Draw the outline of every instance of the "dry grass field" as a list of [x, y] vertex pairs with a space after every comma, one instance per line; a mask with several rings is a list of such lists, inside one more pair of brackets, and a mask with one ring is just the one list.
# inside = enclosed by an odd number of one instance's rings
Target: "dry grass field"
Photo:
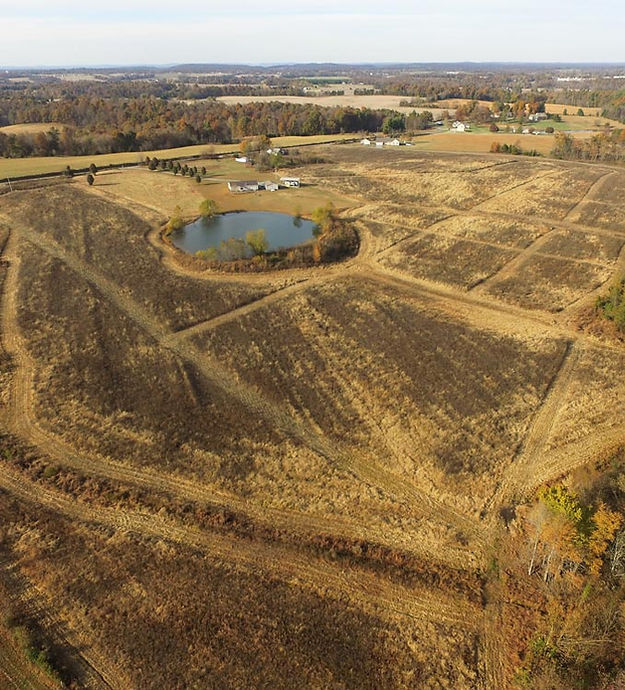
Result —
[[[238, 152], [239, 148], [238, 144], [202, 144], [184, 147], [151, 151], [114, 153], [89, 156], [33, 157], [16, 159], [0, 158], [0, 179], [25, 177], [47, 173], [61, 173], [67, 165], [75, 169], [86, 169], [93, 163], [99, 168], [125, 164], [129, 165], [138, 164], [145, 161], [146, 156], [162, 158], [183, 158], [187, 156], [199, 156], [207, 154], [224, 154]], [[334, 141], [345, 139], [353, 139], [353, 134], [337, 134], [331, 135], [276, 137], [273, 141], [276, 146], [286, 147]]]
[[[494, 601], [487, 584], [502, 519], [541, 485], [609, 454], [623, 439], [625, 395], [623, 346], [581, 328], [580, 317], [610, 280], [625, 269], [625, 176], [609, 168], [486, 154], [427, 152], [416, 147], [382, 151], [349, 144], [312, 150], [327, 161], [289, 170], [306, 182], [300, 190], [229, 196], [223, 182], [237, 170], [230, 161], [211, 163], [204, 183], [138, 168], [99, 174], [91, 189], [81, 177], [65, 184], [8, 193], [0, 197], [0, 586], [6, 630], [0, 627], [0, 680], [26, 674], [23, 688], [55, 687], [40, 665], [32, 664], [10, 630], [25, 625], [67, 685], [76, 688], [428, 688], [463, 690], [512, 688], [516, 670], [506, 634], [527, 613], [512, 600]], [[160, 237], [160, 229], [176, 204], [191, 218], [203, 198], [217, 199], [222, 209], [263, 209], [305, 213], [330, 200], [360, 232], [360, 252], [349, 260], [317, 267], [250, 274], [197, 270], [184, 264]]]
[[207, 167], [207, 175], [199, 185], [193, 178], [182, 178], [165, 171], [150, 171], [142, 167], [122, 171], [116, 170], [99, 172], [93, 188], [107, 198], [122, 198], [128, 202], [141, 204], [169, 217], [176, 206], [180, 206], [184, 215], [188, 217], [197, 217], [200, 203], [207, 198], [214, 200], [222, 212], [245, 210], [249, 211], [262, 210], [309, 216], [316, 207], [331, 202], [338, 209], [346, 209], [358, 203], [344, 195], [336, 193], [323, 186], [306, 184], [298, 188], [286, 189], [282, 188], [277, 192], [262, 191], [246, 194], [232, 194], [227, 187], [227, 180], [248, 179], [279, 180], [288, 170], [277, 173], [260, 172], [231, 160], [199, 160], [192, 164]]
[[16, 134], [36, 134], [42, 132], [48, 132], [50, 129], [55, 128], [61, 131], [66, 127], [62, 123], [54, 122], [49, 123], [26, 123], [11, 125], [0, 127], [0, 133], [7, 135]]
[[[361, 96], [352, 94], [342, 95], [312, 96], [288, 96], [284, 95], [268, 96], [220, 96], [216, 99], [227, 104], [241, 104], [257, 102], [274, 102], [317, 105], [321, 107], [345, 107], [379, 109], [388, 109], [406, 113], [425, 110], [425, 108], [400, 106], [401, 101], [410, 100], [404, 96], [382, 95], [365, 95]], [[429, 109], [435, 117], [440, 117], [445, 105], [435, 109]]]
[[[545, 134], [540, 136], [528, 134], [485, 133], [467, 132], [463, 133], [449, 132], [435, 132], [415, 137], [413, 143], [416, 149], [426, 151], [440, 151], [461, 153], [465, 152], [478, 153], [489, 153], [493, 141], [501, 144], [516, 145], [527, 151], [535, 150], [540, 154], [548, 157], [554, 145], [554, 135]], [[577, 137], [583, 134], [576, 134]]]

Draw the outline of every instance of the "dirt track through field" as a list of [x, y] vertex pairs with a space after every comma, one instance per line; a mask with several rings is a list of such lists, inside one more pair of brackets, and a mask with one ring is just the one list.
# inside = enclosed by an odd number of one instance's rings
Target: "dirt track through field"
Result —
[[480, 627], [481, 609], [462, 598], [448, 593], [441, 597], [427, 588], [404, 587], [365, 571], [349, 569], [287, 549], [276, 544], [262, 543], [209, 533], [187, 526], [182, 527], [151, 514], [87, 505], [59, 493], [25, 481], [23, 476], [15, 474], [5, 466], [0, 474], [0, 488], [30, 503], [41, 505], [72, 520], [105, 525], [114, 529], [173, 542], [200, 551], [213, 559], [241, 568], [245, 572], [265, 572], [278, 578], [338, 598], [347, 595], [356, 605], [375, 609], [377, 615], [405, 616], [418, 620], [431, 620], [468, 629]]
[[[33, 406], [35, 367], [21, 338], [16, 322], [19, 274], [18, 242], [29, 242], [61, 262], [96, 289], [160, 345], [193, 366], [212, 385], [220, 388], [271, 424], [339, 468], [409, 507], [416, 514], [457, 529], [470, 538], [464, 553], [483, 560], [496, 526], [498, 507], [527, 496], [541, 484], [554, 479], [597, 456], [600, 451], [618, 446], [623, 440], [620, 431], [586, 436], [574, 449], [552, 450], [546, 446], [567, 400], [581, 356], [590, 349], [623, 350], [576, 331], [569, 318], [572, 310], [593, 297], [601, 288], [586, 293], [558, 316], [507, 304], [487, 294], [485, 288], [516, 274], [528, 258], [541, 256], [606, 267], [609, 262], [563, 257], [542, 250], [557, 231], [573, 231], [613, 238], [625, 237], [623, 232], [578, 224], [568, 220], [616, 174], [610, 169], [594, 180], [560, 220], [540, 215], [522, 215], [484, 209], [484, 204], [545, 177], [563, 175], [569, 168], [560, 166], [487, 197], [471, 208], [453, 211], [425, 228], [413, 229], [412, 234], [379, 251], [379, 241], [361, 226], [362, 249], [356, 258], [327, 268], [245, 276], [194, 272], [179, 265], [160, 241], [160, 228], [155, 224], [146, 236], [167, 268], [198, 280], [246, 282], [271, 287], [269, 294], [223, 314], [173, 333], [102, 273], [34, 230], [4, 218], [13, 230], [4, 257], [10, 262], [2, 311], [3, 340], [18, 367], [14, 373], [9, 424], [15, 433], [62, 464], [104, 477], [198, 501], [206, 501], [246, 513], [254, 520], [307, 535], [318, 533], [375, 539], [380, 536], [349, 519], [319, 517], [288, 510], [260, 507], [232, 493], [145, 468], [137, 468], [91, 454], [81, 454], [53, 434], [38, 426]], [[566, 340], [567, 349], [532, 418], [514, 459], [484, 508], [481, 521], [434, 497], [383, 466], [373, 452], [355, 452], [330, 441], [316, 424], [278, 403], [273, 402], [192, 342], [193, 337], [290, 298], [309, 288], [347, 277], [360, 281], [368, 281], [412, 301], [483, 330], [529, 338]], [[484, 626], [484, 652], [489, 687], [499, 688], [506, 673], [498, 651], [495, 620], [459, 596], [393, 584], [381, 575], [334, 563], [280, 543], [250, 540], [182, 526], [152, 514], [87, 505], [36, 483], [28, 483], [8, 468], [0, 473], [0, 487], [24, 500], [38, 503], [72, 519], [169, 541], [198, 550], [246, 572], [265, 571], [275, 577], [338, 598], [347, 596], [355, 605], [389, 618], [400, 616], [476, 630]], [[379, 259], [420, 235], [442, 235], [498, 249], [504, 245], [436, 231], [438, 225], [453, 217], [474, 216], [544, 225], [549, 229], [524, 248], [511, 248], [517, 255], [468, 292], [416, 277], [381, 264]], [[462, 549], [423, 543], [415, 534], [414, 551], [439, 562], [462, 564]], [[616, 261], [615, 270], [625, 270], [625, 245]], [[142, 205], [125, 202], [136, 213]], [[350, 381], [337, 377], [345, 387]]]
[[582, 207], [584, 203], [593, 199], [596, 191], [602, 187], [606, 179], [610, 177], [618, 174], [614, 172], [610, 171], [605, 173], [592, 183], [590, 185], [587, 191], [580, 200], [573, 204], [572, 206], [563, 219], [566, 220]]

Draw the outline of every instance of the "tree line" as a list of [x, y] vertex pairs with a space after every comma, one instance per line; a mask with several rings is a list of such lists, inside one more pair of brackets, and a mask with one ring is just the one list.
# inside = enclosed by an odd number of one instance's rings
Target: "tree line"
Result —
[[87, 155], [128, 151], [144, 151], [200, 144], [230, 143], [248, 136], [267, 135], [271, 137], [330, 134], [380, 130], [392, 111], [345, 107], [324, 108], [320, 106], [271, 102], [228, 105], [222, 102], [210, 101], [193, 104], [170, 102], [155, 98], [121, 99], [95, 99], [80, 97], [74, 100], [41, 104], [21, 116], [22, 122], [45, 122], [58, 123], [64, 127], [51, 126], [49, 130], [35, 134], [0, 134], [0, 155], [6, 157], [70, 155]]
[[625, 162], [625, 129], [609, 129], [595, 135], [588, 139], [580, 139], [563, 132], [556, 132], [555, 140], [551, 155], [556, 158], [567, 160], [575, 160], [615, 162]]

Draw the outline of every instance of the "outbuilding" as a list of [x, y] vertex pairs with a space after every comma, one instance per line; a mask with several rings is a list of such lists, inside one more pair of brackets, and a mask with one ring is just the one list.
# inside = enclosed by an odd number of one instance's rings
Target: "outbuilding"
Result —
[[246, 192], [254, 192], [259, 190], [259, 185], [258, 181], [228, 181], [228, 187], [229, 191], [237, 193]]
[[282, 177], [281, 180], [280, 180], [285, 187], [300, 187], [301, 183], [300, 178], [292, 177]]

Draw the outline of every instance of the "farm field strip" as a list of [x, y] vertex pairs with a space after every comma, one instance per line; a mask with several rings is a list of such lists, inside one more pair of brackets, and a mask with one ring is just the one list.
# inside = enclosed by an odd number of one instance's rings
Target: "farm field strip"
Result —
[[579, 201], [572, 205], [570, 209], [564, 217], [565, 221], [586, 202], [592, 199], [595, 193], [603, 184], [607, 178], [615, 176], [617, 173], [609, 171], [602, 175], [596, 180], [590, 184], [589, 188]]
[[558, 413], [562, 406], [565, 399], [581, 354], [579, 345], [569, 343], [567, 351], [558, 372], [550, 384], [542, 404], [537, 412], [508, 475], [506, 481], [502, 483], [493, 502], [501, 506], [516, 491], [526, 492], [528, 488], [534, 486], [532, 476], [536, 474], [536, 466], [548, 440], [550, 433], [556, 422]]
[[448, 286], [416, 278], [404, 273], [399, 273], [387, 267], [372, 265], [369, 271], [357, 274], [364, 280], [371, 280], [398, 288], [429, 307], [435, 306], [440, 311], [478, 328], [499, 332], [503, 331], [530, 337], [539, 333], [556, 338], [560, 337], [575, 343], [583, 344], [598, 351], [603, 350], [622, 354], [622, 347], [584, 334], [549, 315], [544, 316], [539, 312], [529, 311], [515, 305], [502, 302], [493, 298], [483, 299], [473, 293], [462, 292]]
[[209, 329], [218, 327], [223, 324], [246, 315], [290, 296], [313, 285], [320, 285], [334, 279], [339, 272], [331, 269], [326, 269], [322, 273], [301, 279], [297, 282], [280, 287], [266, 295], [218, 316], [211, 318], [188, 327], [174, 332], [164, 337], [161, 342], [166, 347], [185, 341]]
[[545, 178], [553, 176], [562, 175], [564, 171], [556, 169], [557, 170], [551, 170], [541, 175], [537, 175], [527, 180], [522, 181], [496, 193], [482, 200], [473, 206], [470, 210], [479, 210], [480, 206], [500, 197], [512, 191], [516, 190]]
[[621, 275], [625, 275], [625, 243], [624, 243], [614, 264], [612, 275], [606, 282], [594, 289], [581, 296], [570, 304], [564, 309], [564, 313], [568, 315], [577, 310], [583, 305], [586, 304], [591, 305], [594, 301], [605, 289], [606, 284], [615, 278]]
[[[365, 524], [337, 516], [329, 518], [276, 507], [255, 507], [254, 503], [233, 493], [172, 474], [165, 474], [153, 469], [140, 468], [120, 463], [93, 453], [78, 453], [67, 443], [37, 423], [33, 410], [33, 401], [35, 365], [21, 339], [15, 319], [17, 292], [17, 259], [14, 255], [15, 241], [13, 237], [3, 258], [11, 262], [12, 269], [8, 274], [2, 311], [3, 338], [5, 347], [17, 363], [11, 388], [10, 420], [9, 425], [18, 436], [36, 445], [62, 465], [125, 483], [171, 493], [181, 498], [221, 505], [245, 513], [262, 524], [269, 519], [276, 527], [294, 531], [302, 536], [314, 533], [331, 533], [357, 539], [365, 538], [380, 542], [383, 535]], [[450, 549], [432, 551], [422, 539], [412, 544], [428, 558], [439, 558], [460, 565], [465, 562], [464, 549], [458, 548], [456, 554], [448, 553]]]
[[408, 274], [385, 267], [372, 266], [369, 272], [361, 274], [362, 279], [376, 281], [399, 289], [417, 299], [425, 305], [439, 309], [442, 313], [455, 317], [477, 328], [523, 334], [547, 333], [554, 337], [573, 337], [569, 330], [555, 323], [554, 320], [513, 305], [497, 302], [492, 299], [482, 299], [478, 296], [440, 284], [413, 277]]
[[[583, 258], [570, 257], [544, 251], [540, 251], [540, 246], [529, 251], [533, 245], [540, 240], [545, 239], [548, 233], [546, 233], [525, 249], [512, 247], [499, 243], [484, 240], [455, 233], [449, 230], [437, 231], [433, 230], [436, 226], [455, 217], [461, 217], [468, 214], [462, 214], [451, 215], [434, 223], [426, 228], [413, 230], [410, 226], [382, 221], [368, 221], [371, 223], [413, 231], [410, 235], [403, 237], [392, 244], [376, 252], [376, 258], [382, 257], [390, 253], [400, 245], [409, 242], [417, 237], [432, 237], [436, 238], [443, 237], [480, 245], [497, 249], [504, 249], [517, 254], [519, 259], [523, 260], [523, 254], [528, 253], [524, 256], [535, 254], [539, 256], [607, 268], [609, 264], [605, 261]], [[510, 262], [505, 266], [505, 270], [510, 266]]]
[[[281, 407], [263, 398], [255, 389], [243, 384], [213, 358], [209, 358], [186, 341], [181, 344], [174, 342], [169, 344], [169, 349], [182, 359], [190, 363], [212, 384], [228, 393], [269, 422], [300, 441], [331, 464], [349, 472], [366, 484], [380, 488], [413, 507], [417, 512], [456, 526], [472, 535], [479, 543], [482, 539], [478, 526], [468, 517], [443, 504], [391, 472], [380, 467], [374, 459], [346, 452], [328, 442], [318, 430], [313, 428], [302, 419], [296, 419]], [[63, 262], [89, 283], [93, 285], [160, 344], [169, 334], [130, 298], [108, 279], [84, 264], [82, 260], [64, 251], [54, 242], [45, 238], [25, 226], [13, 223], [13, 230], [47, 253]]]
[[[540, 252], [540, 248], [550, 239], [551, 234], [555, 231], [551, 230], [537, 238], [535, 241], [526, 248], [518, 253], [516, 257], [504, 265], [504, 267], [487, 278], [478, 285], [471, 289], [475, 292], [481, 292], [487, 288], [491, 283], [495, 283], [511, 276], [517, 272], [524, 262], [534, 255]], [[558, 256], [558, 259], [563, 258]]]
[[597, 458], [613, 454], [623, 447], [624, 437], [622, 429], [618, 429], [607, 432], [592, 434], [582, 439], [572, 447], [568, 445], [562, 449], [551, 450], [537, 462], [532, 475], [527, 477], [523, 490], [526, 495], [536, 490], [541, 486], [565, 476], [576, 469], [588, 465], [588, 458]]
[[356, 605], [374, 608], [379, 616], [389, 613], [419, 620], [431, 620], [473, 629], [480, 625], [481, 607], [449, 592], [439, 596], [428, 589], [417, 589], [393, 583], [370, 573], [359, 570], [347, 570], [338, 565], [296, 553], [277, 545], [256, 542], [213, 534], [186, 526], [180, 526], [151, 514], [93, 506], [69, 498], [59, 493], [28, 482], [5, 467], [0, 474], [0, 487], [24, 501], [41, 505], [72, 520], [103, 525], [121, 531], [181, 544], [201, 551], [211, 558], [233, 564], [245, 572], [253, 572], [259, 568], [287, 582], [296, 582], [301, 586], [319, 591], [339, 599], [347, 594]]
[[[16, 159], [0, 159], [0, 178], [4, 179], [8, 177], [13, 179], [49, 173], [56, 173], [60, 176], [66, 165], [79, 169], [87, 169], [92, 162], [99, 168], [110, 166], [141, 164], [145, 161], [146, 157], [171, 158], [181, 158], [214, 154], [233, 154], [239, 151], [238, 145], [226, 144], [200, 144], [184, 147], [146, 151], [139, 151], [79, 156], [35, 157]], [[289, 147], [324, 143], [354, 138], [354, 134], [298, 136], [277, 137], [273, 140], [274, 146]]]

